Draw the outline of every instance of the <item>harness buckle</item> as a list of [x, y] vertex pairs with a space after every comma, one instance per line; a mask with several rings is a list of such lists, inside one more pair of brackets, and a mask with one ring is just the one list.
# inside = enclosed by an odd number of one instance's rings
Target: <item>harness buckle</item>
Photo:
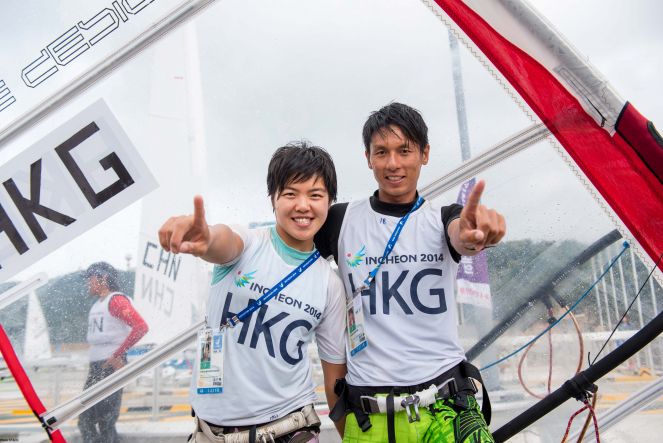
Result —
[[[401, 401], [401, 405], [405, 410], [407, 414], [409, 422], [412, 423], [416, 421], [420, 421], [420, 417], [418, 407], [420, 400], [419, 396], [415, 395], [411, 395], [406, 397]], [[411, 413], [410, 406], [414, 407], [415, 418], [413, 418]]]
[[438, 392], [437, 397], [444, 399], [449, 399], [454, 397], [458, 392], [457, 384], [456, 379], [452, 377], [441, 384], [437, 386]]
[[378, 402], [376, 397], [368, 396], [360, 396], [360, 402], [362, 411], [366, 414], [371, 414], [380, 413]]
[[476, 385], [475, 380], [472, 378], [468, 377], [468, 379], [470, 382], [472, 386], [472, 388], [474, 392], [474, 394], [476, 394], [478, 393], [478, 389]]

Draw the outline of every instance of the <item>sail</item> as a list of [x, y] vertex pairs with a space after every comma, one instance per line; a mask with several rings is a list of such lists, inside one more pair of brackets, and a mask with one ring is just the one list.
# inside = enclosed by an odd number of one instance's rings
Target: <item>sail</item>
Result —
[[[642, 259], [653, 265], [663, 247], [656, 222], [651, 224], [651, 217], [658, 220], [663, 210], [662, 190], [663, 139], [650, 122], [616, 92], [603, 76], [526, 0], [480, 2], [472, 0], [438, 0], [426, 4], [488, 67], [515, 99], [532, 118], [544, 122], [562, 148], [560, 152], [589, 191], [600, 195], [599, 201], [628, 237], [632, 236], [643, 249]], [[628, 194], [640, 194], [648, 209], [626, 197], [624, 190], [615, 186], [615, 181], [629, 187]]]
[[[178, 179], [163, 181], [158, 190], [142, 199], [134, 292], [136, 305], [148, 324], [150, 330], [140, 343], [155, 345], [172, 334], [173, 325], [190, 326], [199, 321], [207, 294], [209, 265], [188, 255], [177, 255], [164, 251], [159, 242], [156, 228], [175, 214], [186, 214], [192, 211], [193, 195], [206, 193], [205, 142], [205, 129], [203, 116], [199, 53], [196, 24], [190, 23], [185, 25], [170, 46], [157, 48], [153, 56], [154, 69], [152, 75], [149, 103], [150, 113], [148, 130], [151, 143], [159, 146], [159, 156], [163, 158], [175, 158], [180, 155], [183, 146], [188, 148], [187, 168], [182, 168], [182, 162], [169, 162], [163, 165], [167, 170], [167, 175]], [[175, 47], [184, 56], [177, 59], [172, 58]], [[172, 201], [172, 205], [164, 205], [165, 200]]]
[[46, 321], [39, 301], [34, 291], [28, 297], [28, 303], [26, 325], [25, 335], [24, 356], [25, 360], [32, 362], [36, 362], [40, 360], [47, 360], [52, 358], [51, 345]]
[[[599, 358], [620, 347], [657, 316], [663, 304], [660, 269], [647, 278], [663, 249], [659, 233], [662, 211], [656, 129], [562, 34], [528, 2], [456, 0], [226, 2], [161, 0], [69, 1], [53, 7], [20, 3], [0, 17], [0, 22], [20, 44], [2, 46], [0, 56], [0, 294], [45, 272], [48, 283], [0, 308], [0, 324], [7, 337], [1, 351], [11, 348], [43, 406], [39, 413], [69, 440], [79, 439], [77, 416], [104, 396], [123, 387], [118, 433], [128, 439], [185, 438], [192, 432], [188, 392], [195, 351], [189, 340], [204, 317], [212, 265], [192, 257], [169, 254], [158, 243], [158, 229], [171, 216], [191, 214], [194, 195], [203, 195], [208, 221], [262, 227], [275, 221], [265, 184], [267, 164], [276, 147], [304, 138], [327, 149], [334, 159], [339, 179], [339, 203], [370, 197], [378, 186], [367, 164], [360, 133], [367, 115], [395, 99], [419, 109], [429, 127], [430, 161], [421, 170], [419, 193], [437, 206], [456, 203], [463, 184], [473, 179], [488, 182], [481, 202], [507, 216], [507, 234], [499, 246], [486, 250], [479, 262], [461, 262], [457, 293], [448, 295], [448, 307], [456, 310], [459, 335], [468, 360], [483, 370], [493, 404], [493, 432], [566, 382], [607, 344]], [[148, 324], [148, 333], [127, 352], [127, 371], [142, 368], [126, 379], [85, 389], [90, 364], [87, 331], [96, 297], [81, 272], [95, 262], [107, 262], [117, 271], [116, 286]], [[658, 378], [663, 366], [660, 338], [615, 369], [599, 385], [599, 414]], [[577, 404], [568, 402], [526, 430], [521, 441], [559, 441]], [[29, 318], [34, 306], [41, 306], [51, 354], [35, 361]], [[317, 410], [325, 412], [326, 400], [315, 342], [307, 346], [319, 384]], [[9, 418], [0, 415], [0, 433], [15, 429]], [[36, 417], [18, 425], [43, 432]], [[632, 302], [627, 319], [610, 335]], [[634, 438], [646, 438], [636, 426]]]

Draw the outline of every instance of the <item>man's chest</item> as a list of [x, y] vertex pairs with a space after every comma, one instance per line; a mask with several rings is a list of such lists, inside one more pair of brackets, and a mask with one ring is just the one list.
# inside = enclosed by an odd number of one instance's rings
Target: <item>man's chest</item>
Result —
[[[347, 292], [352, 293], [360, 286], [372, 271], [379, 267], [368, 289], [362, 292], [363, 304], [367, 308], [365, 312], [372, 316], [387, 315], [408, 316], [417, 314], [432, 315], [442, 314], [447, 311], [449, 296], [453, 297], [453, 282], [455, 275], [456, 265], [451, 256], [439, 223], [422, 214], [418, 217], [411, 217], [403, 227], [399, 234], [398, 239], [394, 239], [393, 233], [398, 227], [395, 217], [384, 217], [384, 224], [379, 214], [369, 214], [364, 217], [357, 217], [345, 226], [339, 241], [339, 270]], [[385, 250], [390, 250], [388, 256], [384, 256]]]

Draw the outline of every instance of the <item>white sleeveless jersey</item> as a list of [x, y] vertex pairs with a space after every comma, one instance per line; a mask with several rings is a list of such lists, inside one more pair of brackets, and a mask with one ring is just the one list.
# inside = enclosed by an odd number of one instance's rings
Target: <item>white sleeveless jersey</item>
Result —
[[[197, 364], [191, 377], [190, 402], [197, 416], [213, 424], [225, 426], [245, 426], [272, 421], [317, 401], [316, 384], [312, 378], [312, 365], [306, 350], [315, 330], [320, 356], [323, 360], [338, 364], [345, 363], [344, 332], [344, 288], [326, 260], [320, 258], [280, 293], [235, 327], [226, 330], [223, 384], [223, 394], [196, 394]], [[285, 263], [272, 246], [269, 227], [250, 230], [234, 224], [231, 228], [244, 240], [244, 253], [226, 276], [211, 287], [207, 305], [207, 316], [209, 327], [218, 327], [264, 294], [296, 268]]]
[[[116, 350], [122, 345], [131, 332], [132, 328], [128, 325], [110, 314], [109, 309], [109, 304], [113, 297], [117, 295], [123, 296], [125, 295], [118, 292], [115, 292], [110, 294], [105, 298], [94, 303], [89, 314], [87, 340], [90, 346], [89, 353], [89, 361], [95, 361], [106, 360], [111, 357]], [[131, 304], [131, 300], [125, 296], [128, 299]]]
[[[381, 266], [368, 290], [362, 292], [363, 309], [368, 347], [347, 360], [348, 372], [346, 379], [349, 384], [359, 386], [404, 386], [422, 383], [436, 377], [464, 360], [464, 352], [458, 339], [454, 293], [454, 282], [458, 265], [451, 256], [445, 237], [440, 208], [425, 200], [421, 207], [410, 215], [391, 254]], [[373, 210], [368, 198], [348, 204], [338, 241], [339, 271], [347, 292], [351, 294], [377, 265], [400, 218], [381, 214]]]

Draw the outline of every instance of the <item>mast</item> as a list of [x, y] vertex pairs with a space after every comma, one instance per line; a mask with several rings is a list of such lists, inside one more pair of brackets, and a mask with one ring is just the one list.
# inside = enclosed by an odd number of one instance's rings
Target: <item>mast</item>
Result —
[[[455, 297], [460, 307], [462, 323], [469, 317], [473, 317], [473, 322], [477, 327], [478, 339], [488, 333], [492, 324], [492, 301], [490, 297], [486, 252], [482, 252], [474, 257], [462, 257], [457, 273], [458, 292]], [[452, 33], [448, 32], [451, 55], [453, 81], [462, 161], [467, 162], [471, 156], [462, 73], [458, 40]], [[484, 378], [489, 386], [496, 388], [499, 384], [499, 371], [497, 366], [484, 371]], [[464, 205], [469, 194], [477, 180], [473, 177], [462, 185], [457, 202]], [[482, 356], [482, 362], [486, 363], [497, 359], [496, 349], [491, 349]], [[464, 287], [473, 289], [472, 294], [481, 293], [488, 299], [472, 299], [463, 294]], [[470, 311], [469, 316], [466, 310]]]

